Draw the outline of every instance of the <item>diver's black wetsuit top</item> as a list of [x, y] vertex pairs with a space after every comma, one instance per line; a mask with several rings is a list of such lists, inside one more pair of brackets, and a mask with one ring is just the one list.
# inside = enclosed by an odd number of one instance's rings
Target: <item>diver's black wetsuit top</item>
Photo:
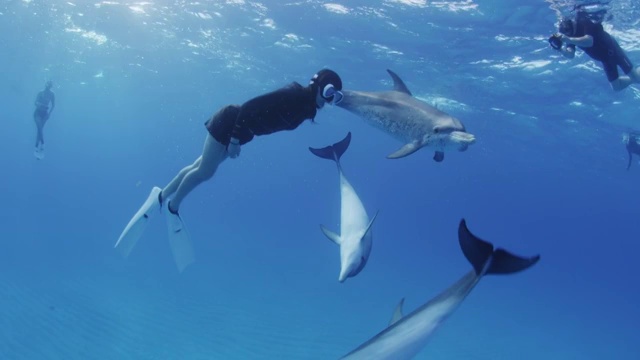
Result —
[[587, 18], [578, 18], [576, 21], [576, 30], [572, 37], [581, 37], [585, 35], [590, 35], [593, 39], [593, 45], [590, 47], [583, 47], [579, 46], [585, 53], [595, 60], [603, 62], [605, 72], [609, 81], [617, 79], [618, 75], [617, 65], [621, 67], [625, 74], [629, 73], [633, 69], [633, 65], [619, 45], [617, 41], [608, 33], [604, 29], [601, 23], [595, 23]]
[[230, 136], [240, 140], [240, 144], [248, 143], [256, 135], [266, 135], [278, 131], [295, 129], [307, 119], [313, 119], [316, 115], [316, 99], [310, 88], [306, 88], [296, 82], [294, 82], [280, 89], [254, 98], [243, 103]]
[[254, 98], [244, 103], [240, 108], [231, 136], [240, 140], [241, 144], [247, 143], [256, 135], [270, 134], [279, 131], [295, 129], [307, 119], [314, 119], [317, 113], [315, 95], [310, 88], [301, 86], [298, 82], [294, 82], [280, 89]]
[[237, 138], [242, 145], [252, 140], [254, 136], [269, 134], [279, 131], [295, 129], [307, 119], [314, 119], [317, 112], [315, 94], [310, 87], [302, 87], [297, 81], [272, 92], [254, 98], [241, 105], [228, 105], [222, 108], [204, 123], [211, 135], [220, 143], [227, 146], [231, 137]]
[[617, 42], [606, 31], [605, 32], [601, 23], [594, 23], [588, 19], [580, 18], [576, 22], [576, 30], [572, 37], [581, 37], [585, 35], [590, 35], [593, 39], [593, 47], [579, 47], [592, 58], [599, 61], [605, 60], [608, 56], [608, 50], [618, 45]]

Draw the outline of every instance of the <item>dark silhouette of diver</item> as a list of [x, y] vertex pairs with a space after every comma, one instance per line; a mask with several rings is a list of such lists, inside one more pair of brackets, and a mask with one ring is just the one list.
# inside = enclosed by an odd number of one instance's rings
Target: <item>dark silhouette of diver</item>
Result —
[[624, 143], [628, 152], [628, 162], [627, 171], [630, 167], [632, 162], [632, 154], [640, 155], [640, 132], [632, 132], [623, 134], [623, 145]]
[[[34, 156], [39, 159], [44, 159], [44, 144], [43, 129], [52, 112], [55, 107], [55, 95], [51, 90], [53, 85], [52, 81], [47, 81], [45, 84], [45, 89], [37, 94], [35, 101], [35, 108], [33, 116], [37, 129]], [[49, 108], [49, 104], [51, 104], [51, 108]]]

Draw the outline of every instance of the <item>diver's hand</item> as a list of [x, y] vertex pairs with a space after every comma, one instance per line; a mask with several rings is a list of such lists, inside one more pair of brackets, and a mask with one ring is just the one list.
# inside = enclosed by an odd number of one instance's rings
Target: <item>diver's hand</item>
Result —
[[240, 154], [241, 148], [239, 140], [235, 138], [231, 138], [228, 146], [227, 149], [228, 154], [230, 158], [237, 158]]
[[565, 44], [570, 45], [574, 45], [573, 38], [570, 37], [566, 35], [559, 33], [558, 34], [558, 35], [561, 41]]

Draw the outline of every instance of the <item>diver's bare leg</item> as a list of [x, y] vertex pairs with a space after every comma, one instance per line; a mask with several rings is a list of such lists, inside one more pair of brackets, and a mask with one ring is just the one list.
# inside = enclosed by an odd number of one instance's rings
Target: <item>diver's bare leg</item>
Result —
[[44, 144], [43, 133], [43, 129], [45, 121], [45, 120], [40, 117], [35, 116], [37, 117], [34, 117], [35, 124], [36, 122], [37, 133], [35, 147], [37, 148], [41, 143]]
[[227, 158], [227, 150], [225, 146], [217, 141], [209, 134], [207, 134], [202, 155], [192, 164], [182, 169], [178, 174], [163, 190], [161, 194], [162, 201], [173, 195], [173, 197], [170, 202], [170, 211], [174, 212], [178, 211], [181, 203], [188, 194], [201, 183], [211, 178], [215, 173], [218, 166]]

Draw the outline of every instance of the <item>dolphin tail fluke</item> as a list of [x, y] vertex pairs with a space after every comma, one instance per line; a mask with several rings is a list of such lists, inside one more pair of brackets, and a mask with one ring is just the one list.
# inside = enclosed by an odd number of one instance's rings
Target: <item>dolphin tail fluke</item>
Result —
[[349, 131], [344, 139], [332, 145], [322, 148], [313, 148], [309, 147], [309, 150], [315, 155], [321, 158], [332, 160], [336, 161], [338, 164], [342, 155], [345, 153], [349, 146], [351, 138], [351, 134]]
[[460, 246], [466, 258], [472, 265], [477, 275], [500, 274], [508, 274], [520, 272], [534, 265], [540, 260], [540, 256], [536, 255], [532, 257], [523, 257], [512, 254], [503, 249], [494, 249], [494, 245], [479, 238], [470, 232], [466, 225], [466, 221], [463, 218], [460, 223], [458, 233]]
[[520, 272], [536, 264], [540, 259], [540, 255], [536, 255], [532, 257], [521, 257], [513, 254], [503, 249], [496, 249], [493, 254], [491, 264], [486, 274], [508, 274]]

